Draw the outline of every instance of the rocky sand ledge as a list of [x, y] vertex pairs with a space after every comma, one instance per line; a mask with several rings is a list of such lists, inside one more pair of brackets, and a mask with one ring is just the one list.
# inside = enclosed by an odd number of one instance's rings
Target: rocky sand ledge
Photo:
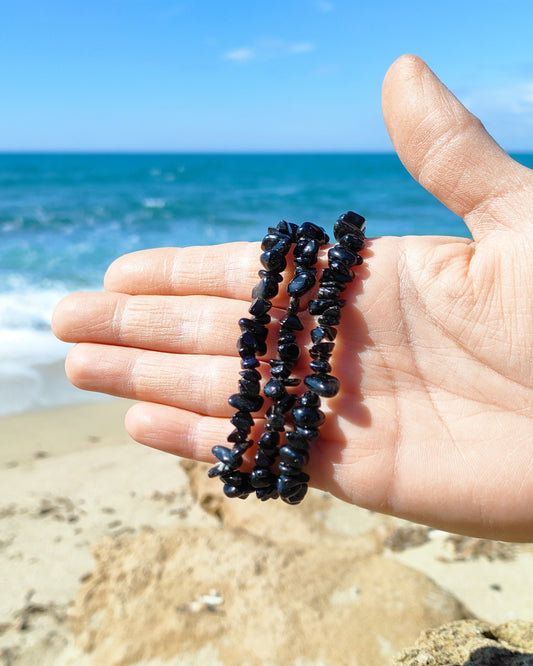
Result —
[[529, 582], [533, 576], [533, 547], [458, 537], [353, 507], [315, 490], [300, 506], [224, 499], [217, 481], [206, 479], [206, 466], [187, 462], [131, 443], [122, 429], [125, 402], [107, 402], [0, 419], [0, 560], [2, 587], [0, 598], [0, 665], [5, 666], [224, 665], [371, 666], [383, 664], [533, 664], [533, 605]]

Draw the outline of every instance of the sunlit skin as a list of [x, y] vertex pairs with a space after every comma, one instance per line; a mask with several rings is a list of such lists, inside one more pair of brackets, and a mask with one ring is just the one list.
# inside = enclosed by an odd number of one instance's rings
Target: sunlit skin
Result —
[[[327, 418], [306, 469], [313, 484], [351, 503], [455, 532], [506, 540], [533, 541], [533, 172], [512, 160], [424, 64], [415, 56], [403, 56], [392, 65], [383, 84], [383, 115], [396, 151], [414, 178], [466, 222], [474, 240], [435, 236], [370, 238], [355, 280], [348, 288], [332, 364], [341, 385], [339, 396], [323, 403]], [[258, 243], [237, 243], [205, 247], [146, 250], [121, 257], [107, 270], [104, 293], [74, 293], [59, 303], [52, 323], [57, 337], [75, 344], [65, 364], [69, 379], [80, 388], [139, 400], [127, 413], [126, 428], [136, 441], [185, 457], [214, 462], [211, 447], [223, 443], [232, 428], [227, 397], [236, 391], [239, 367], [236, 346], [238, 317], [246, 316], [251, 290], [257, 281], [260, 249]], [[302, 378], [308, 372], [303, 361], [297, 369]], [[268, 353], [275, 353], [275, 335]], [[274, 320], [282, 311], [273, 309]]]

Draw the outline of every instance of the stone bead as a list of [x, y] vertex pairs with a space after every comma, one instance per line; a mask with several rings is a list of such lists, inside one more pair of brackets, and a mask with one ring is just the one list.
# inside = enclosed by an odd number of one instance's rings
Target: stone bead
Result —
[[337, 260], [334, 260], [329, 263], [330, 268], [338, 273], [343, 275], [348, 281], [352, 281], [355, 275], [354, 275], [353, 271], [342, 262]]
[[304, 382], [307, 387], [308, 388], [322, 397], [330, 398], [335, 396], [338, 393], [340, 386], [339, 380], [334, 376], [326, 374], [315, 374], [305, 377]]
[[280, 233], [287, 235], [290, 239], [294, 241], [297, 237], [298, 225], [292, 224], [293, 223], [288, 223], [284, 220], [281, 220], [278, 224], [276, 228]]
[[252, 299], [270, 299], [277, 295], [279, 289], [277, 281], [268, 277], [262, 277], [260, 281], [254, 286], [252, 293]]
[[334, 235], [336, 240], [339, 241], [345, 234], [359, 232], [364, 232], [366, 225], [366, 221], [364, 217], [352, 211], [348, 211], [337, 219], [334, 225]]
[[258, 339], [265, 339], [268, 334], [268, 330], [265, 325], [261, 324], [255, 319], [246, 318], [242, 318], [237, 321], [242, 333], [246, 332]]
[[263, 269], [262, 269], [258, 271], [258, 273], [261, 278], [266, 278], [271, 281], [273, 281], [279, 284], [283, 281], [283, 277], [277, 272], [268, 271]]
[[330, 357], [334, 349], [335, 343], [333, 342], [318, 342], [312, 346], [309, 352], [312, 359], [319, 358], [326, 359]]
[[314, 273], [310, 271], [304, 271], [292, 279], [288, 285], [287, 290], [290, 296], [299, 297], [303, 295], [313, 287], [316, 281], [316, 277]]
[[243, 370], [239, 372], [240, 376], [247, 381], [251, 382], [253, 381], [260, 382], [261, 378], [261, 375], [257, 370], [253, 369], [249, 369], [247, 370]]
[[254, 424], [254, 420], [249, 411], [238, 411], [231, 417], [230, 421], [239, 431], [244, 432], [248, 432]]
[[279, 450], [280, 459], [285, 463], [293, 467], [298, 468], [302, 468], [308, 463], [309, 457], [307, 453], [298, 451], [289, 446], [284, 446]]
[[276, 484], [276, 477], [269, 469], [263, 468], [257, 468], [252, 471], [250, 479], [251, 484], [255, 489], [268, 487]]
[[284, 385], [282, 381], [278, 379], [272, 379], [267, 382], [264, 388], [264, 396], [274, 401], [278, 401], [279, 400], [286, 395], [286, 390]]
[[280, 331], [280, 337], [279, 335], [278, 345], [283, 344], [292, 343], [296, 342], [297, 339], [295, 334], [291, 332], [287, 329], [282, 328]]
[[[302, 483], [309, 483], [309, 475], [296, 469], [296, 473], [290, 475], [282, 473], [280, 475], [278, 478], [278, 491], [279, 489], [279, 481], [282, 480], [283, 485], [287, 488], [294, 487]], [[279, 464], [283, 467], [283, 462]]]
[[300, 503], [304, 498], [307, 492], [308, 488], [307, 484], [302, 484], [302, 485], [292, 490], [289, 495], [280, 495], [281, 499], [286, 503], [290, 505], [296, 505]]
[[213, 455], [221, 462], [229, 466], [234, 469], [236, 469], [241, 466], [243, 461], [242, 456], [239, 452], [235, 452], [235, 451], [224, 446], [214, 446], [212, 450]]
[[322, 314], [328, 307], [330, 307], [336, 303], [334, 299], [313, 299], [309, 302], [308, 309], [310, 314], [314, 316]]
[[262, 501], [265, 501], [269, 499], [277, 499], [279, 496], [276, 484], [271, 487], [267, 488], [256, 489], [256, 497]]
[[322, 272], [321, 281], [326, 282], [339, 282], [343, 283], [350, 282], [352, 278], [349, 278], [341, 273], [328, 267]]
[[273, 431], [267, 431], [263, 432], [259, 439], [258, 446], [265, 451], [276, 451], [280, 441], [280, 437], [279, 432]]
[[317, 374], [326, 374], [331, 372], [331, 366], [327, 360], [323, 359], [317, 358], [309, 363], [309, 367]]
[[294, 406], [296, 402], [297, 398], [296, 394], [290, 393], [292, 394], [287, 394], [280, 400], [276, 404], [276, 408], [278, 412], [284, 414], [291, 410]]
[[287, 314], [281, 321], [281, 327], [291, 330], [295, 330], [299, 331], [303, 330], [303, 326], [298, 316], [294, 314]]
[[280, 240], [280, 236], [279, 231], [275, 230], [266, 234], [262, 241], [261, 248], [263, 251], [267, 251], [273, 248], [276, 243]]
[[282, 381], [285, 387], [293, 387], [298, 386], [301, 382], [302, 381], [298, 378], [294, 377], [290, 377], [286, 378], [283, 378]]
[[245, 441], [249, 431], [248, 430], [244, 431], [240, 431], [239, 429], [234, 429], [227, 438], [227, 441], [231, 443], [240, 443]]
[[330, 341], [334, 341], [336, 337], [337, 333], [336, 329], [328, 326], [321, 326], [314, 328], [311, 332], [311, 337], [313, 344], [315, 344], [324, 340]]
[[239, 394], [234, 394], [229, 397], [228, 401], [231, 406], [240, 411], [247, 412], [255, 412], [261, 409], [264, 401], [262, 396], [258, 395], [251, 395], [251, 396]]
[[224, 484], [223, 489], [224, 494], [229, 498], [237, 498], [243, 495], [243, 491], [237, 487], [230, 484]]
[[249, 381], [245, 379], [241, 379], [238, 383], [239, 389], [239, 393], [242, 395], [249, 396], [258, 395], [260, 391], [260, 386], [259, 382], [255, 380]]
[[247, 357], [242, 357], [241, 360], [241, 367], [243, 370], [248, 369], [252, 369], [258, 367], [260, 364], [259, 360], [256, 359], [255, 356], [251, 356]]
[[307, 428], [302, 426], [296, 425], [294, 429], [296, 433], [306, 438], [309, 442], [316, 441], [319, 437], [321, 432], [317, 429], [311, 428]]
[[278, 359], [270, 359], [269, 363], [271, 367], [271, 374], [274, 378], [278, 378], [285, 379], [289, 377], [292, 368], [288, 363], [282, 360]]
[[280, 432], [284, 432], [285, 422], [285, 415], [276, 411], [271, 407], [267, 412], [266, 416], [267, 418], [267, 423], [264, 427], [273, 431]]
[[308, 406], [298, 406], [292, 410], [292, 416], [294, 421], [298, 426], [302, 426], [308, 428], [316, 428], [323, 424], [325, 419], [324, 413], [320, 410], [316, 408]]
[[301, 237], [304, 236], [313, 239], [317, 240], [322, 243], [326, 243], [330, 240], [324, 229], [313, 223], [309, 222], [305, 222], [299, 226], [297, 230], [297, 237]]
[[277, 451], [271, 452], [273, 453], [268, 453], [261, 449], [258, 449], [255, 454], [254, 460], [257, 467], [263, 468], [267, 468], [271, 466], [275, 462], [277, 455]]
[[264, 316], [271, 309], [272, 305], [268, 299], [264, 298], [256, 298], [254, 297], [248, 312], [254, 316], [259, 317]]
[[345, 235], [340, 239], [339, 244], [346, 249], [355, 254], [364, 248], [365, 242], [364, 235], [360, 234], [352, 234], [350, 233]]
[[268, 250], [262, 253], [260, 257], [260, 261], [265, 268], [270, 271], [275, 271], [279, 273], [286, 269], [287, 263], [285, 258], [283, 254], [276, 250]]
[[339, 296], [339, 295], [344, 289], [340, 289], [340, 288], [329, 283], [328, 285], [321, 284], [318, 290], [317, 295], [318, 299], [331, 299], [336, 300]]
[[305, 452], [309, 451], [309, 443], [307, 439], [301, 435], [295, 432], [287, 432], [286, 435], [287, 445], [294, 450]]
[[[321, 403], [320, 398], [317, 394], [311, 391], [305, 391], [300, 398], [300, 405], [308, 407], [319, 407]], [[328, 365], [326, 361], [327, 366]]]
[[337, 245], [329, 249], [328, 254], [328, 261], [339, 261], [348, 267], [353, 266], [356, 262], [356, 253], [352, 252], [346, 248], [342, 247], [342, 245]]
[[298, 258], [312, 261], [310, 262], [315, 264], [318, 253], [320, 247], [320, 243], [315, 239], [311, 239], [306, 242], [299, 253]]
[[295, 364], [298, 359], [300, 354], [300, 350], [297, 344], [293, 343], [286, 343], [278, 345], [278, 352], [280, 359], [284, 361], [288, 361]]
[[325, 313], [318, 318], [318, 322], [320, 325], [337, 326], [340, 322], [340, 308], [329, 308]]
[[[320, 279], [320, 286], [326, 288], [331, 288], [336, 289], [339, 293], [344, 291], [347, 287], [346, 283], [334, 280], [325, 280], [323, 274]], [[324, 269], [327, 270], [329, 269]]]

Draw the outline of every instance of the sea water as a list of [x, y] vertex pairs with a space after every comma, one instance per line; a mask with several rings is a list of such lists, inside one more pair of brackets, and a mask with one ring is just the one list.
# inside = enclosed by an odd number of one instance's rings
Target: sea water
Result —
[[[63, 373], [63, 361], [69, 346], [56, 340], [50, 330], [51, 314], [59, 299], [71, 291], [101, 289], [106, 267], [121, 254], [149, 247], [202, 245], [241, 240], [259, 240], [267, 227], [283, 219], [297, 224], [308, 219], [330, 229], [339, 213], [352, 209], [368, 218], [368, 236], [419, 234], [469, 236], [463, 222], [432, 197], [409, 176], [395, 155], [148, 155], [0, 154], [0, 415], [88, 399], [90, 395], [70, 387]], [[523, 162], [533, 167], [533, 157], [522, 156]]]

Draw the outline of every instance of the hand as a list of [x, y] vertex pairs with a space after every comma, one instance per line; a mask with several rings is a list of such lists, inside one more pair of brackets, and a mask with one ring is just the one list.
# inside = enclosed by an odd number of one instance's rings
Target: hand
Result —
[[[533, 540], [533, 172], [513, 161], [419, 59], [404, 55], [388, 71], [383, 88], [384, 117], [393, 142], [405, 166], [421, 184], [466, 221], [474, 240], [442, 237], [389, 237], [371, 239], [363, 253], [365, 260], [348, 291], [333, 358], [333, 373], [342, 381], [339, 396], [323, 403], [328, 414], [307, 468], [313, 484], [349, 502], [455, 532], [516, 541]], [[239, 332], [236, 321], [247, 313], [251, 290], [257, 281], [259, 244], [239, 243], [197, 248], [148, 250], [119, 258], [105, 276], [105, 293], [72, 294], [58, 306], [53, 324], [57, 336], [76, 343], [67, 360], [67, 373], [72, 382], [82, 388], [140, 400], [127, 414], [126, 429], [139, 442], [186, 457], [215, 462], [210, 447], [223, 443], [232, 428], [227, 397], [236, 391], [239, 365], [235, 344]], [[300, 363], [300, 377], [308, 373], [305, 361]]]

